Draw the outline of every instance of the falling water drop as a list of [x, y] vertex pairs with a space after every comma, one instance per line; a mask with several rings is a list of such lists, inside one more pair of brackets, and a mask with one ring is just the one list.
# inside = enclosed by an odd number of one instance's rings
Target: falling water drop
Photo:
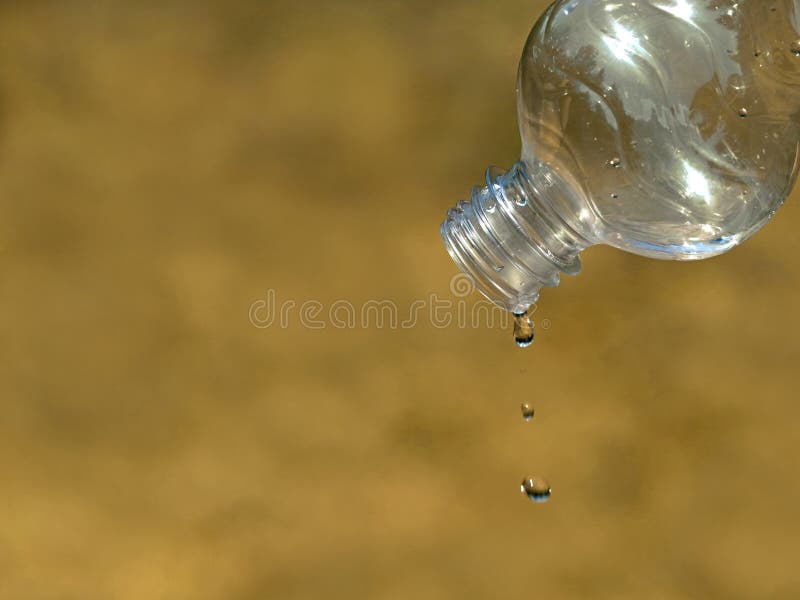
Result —
[[521, 409], [522, 415], [525, 421], [531, 421], [534, 416], [534, 409], [531, 405], [526, 403], [521, 403]]
[[550, 498], [551, 490], [549, 483], [544, 478], [534, 476], [526, 478], [523, 480], [520, 488], [522, 493], [526, 494], [529, 499], [535, 502], [545, 502]]
[[612, 167], [616, 168], [620, 167], [621, 163], [621, 161], [618, 157], [614, 157], [608, 161], [608, 164]]
[[517, 345], [522, 348], [529, 346], [534, 341], [534, 325], [528, 311], [520, 313], [514, 313], [514, 338]]
[[748, 116], [748, 112], [746, 108], [740, 108], [740, 109], [738, 112], [738, 113], [741, 118], [745, 118]]

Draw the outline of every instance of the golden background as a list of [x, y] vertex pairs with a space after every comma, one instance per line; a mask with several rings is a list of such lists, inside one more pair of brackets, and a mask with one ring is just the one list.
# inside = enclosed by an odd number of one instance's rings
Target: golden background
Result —
[[[544, 292], [536, 314], [537, 340], [528, 350], [517, 350], [506, 327], [436, 327], [423, 311], [415, 327], [306, 328], [299, 323], [299, 304], [392, 300], [403, 316], [414, 302], [437, 298], [463, 303], [449, 291], [455, 270], [437, 235], [445, 211], [479, 182], [489, 163], [509, 167], [518, 156], [513, 87], [519, 50], [545, 2], [350, 2], [0, 2], [0, 539], [0, 597], [11, 599], [379, 599], [800, 599], [799, 459], [800, 259], [797, 194], [753, 240], [722, 257], [698, 263], [659, 263], [600, 247], [584, 252], [584, 273]], [[248, 314], [271, 290], [279, 303], [296, 301], [288, 326], [255, 327]], [[533, 505], [518, 490], [527, 474], [545, 475], [554, 487], [550, 503]], [[525, 424], [518, 409], [524, 399], [536, 406], [536, 418]]]

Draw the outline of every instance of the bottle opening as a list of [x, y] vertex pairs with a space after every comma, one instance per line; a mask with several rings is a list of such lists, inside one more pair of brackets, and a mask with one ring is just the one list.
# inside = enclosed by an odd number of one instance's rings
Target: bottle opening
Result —
[[460, 269], [471, 278], [478, 290], [489, 300], [514, 313], [521, 313], [537, 301], [541, 287], [554, 287], [559, 285], [559, 272], [576, 273], [580, 270], [577, 244], [569, 242], [563, 226], [531, 181], [523, 163], [518, 162], [507, 172], [494, 168], [487, 169], [484, 186], [473, 188], [470, 201], [459, 201], [455, 208], [449, 210], [440, 231], [448, 252]]

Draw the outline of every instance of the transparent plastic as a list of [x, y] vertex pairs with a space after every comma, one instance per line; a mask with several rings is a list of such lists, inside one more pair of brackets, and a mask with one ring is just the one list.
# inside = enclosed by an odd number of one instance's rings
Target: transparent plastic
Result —
[[517, 313], [536, 301], [541, 287], [558, 285], [560, 272], [577, 273], [580, 269], [579, 253], [590, 245], [602, 243], [644, 256], [681, 260], [700, 259], [724, 253], [758, 231], [788, 196], [797, 176], [800, 153], [800, 0], [677, 0], [653, 1], [559, 0], [549, 7], [533, 28], [524, 49], [517, 84], [518, 117], [522, 140], [521, 159], [506, 173], [490, 168], [483, 187], [474, 188], [470, 200], [450, 210], [441, 230], [449, 254], [486, 297]]

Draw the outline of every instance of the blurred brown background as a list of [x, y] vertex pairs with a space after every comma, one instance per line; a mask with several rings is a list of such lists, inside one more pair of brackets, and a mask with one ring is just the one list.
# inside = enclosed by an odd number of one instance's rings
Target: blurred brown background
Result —
[[[722, 257], [694, 264], [657, 262], [598, 247], [585, 252], [583, 273], [542, 294], [535, 345], [520, 351], [502, 326], [436, 328], [423, 313], [415, 327], [305, 328], [293, 312], [288, 326], [254, 327], [247, 312], [272, 289], [278, 302], [392, 300], [404, 312], [433, 293], [446, 300], [455, 270], [438, 237], [439, 221], [491, 163], [509, 167], [518, 154], [513, 87], [518, 54], [544, 1], [508, 0], [501, 2], [1, 2], [0, 25], [0, 597], [12, 599], [512, 599], [795, 599], [800, 597], [797, 379], [800, 354], [799, 198], [794, 197], [752, 241]], [[535, 506], [518, 492], [526, 474], [545, 475], [554, 487], [551, 502]], [[536, 418], [525, 424], [518, 411], [522, 399], [534, 403]]]

